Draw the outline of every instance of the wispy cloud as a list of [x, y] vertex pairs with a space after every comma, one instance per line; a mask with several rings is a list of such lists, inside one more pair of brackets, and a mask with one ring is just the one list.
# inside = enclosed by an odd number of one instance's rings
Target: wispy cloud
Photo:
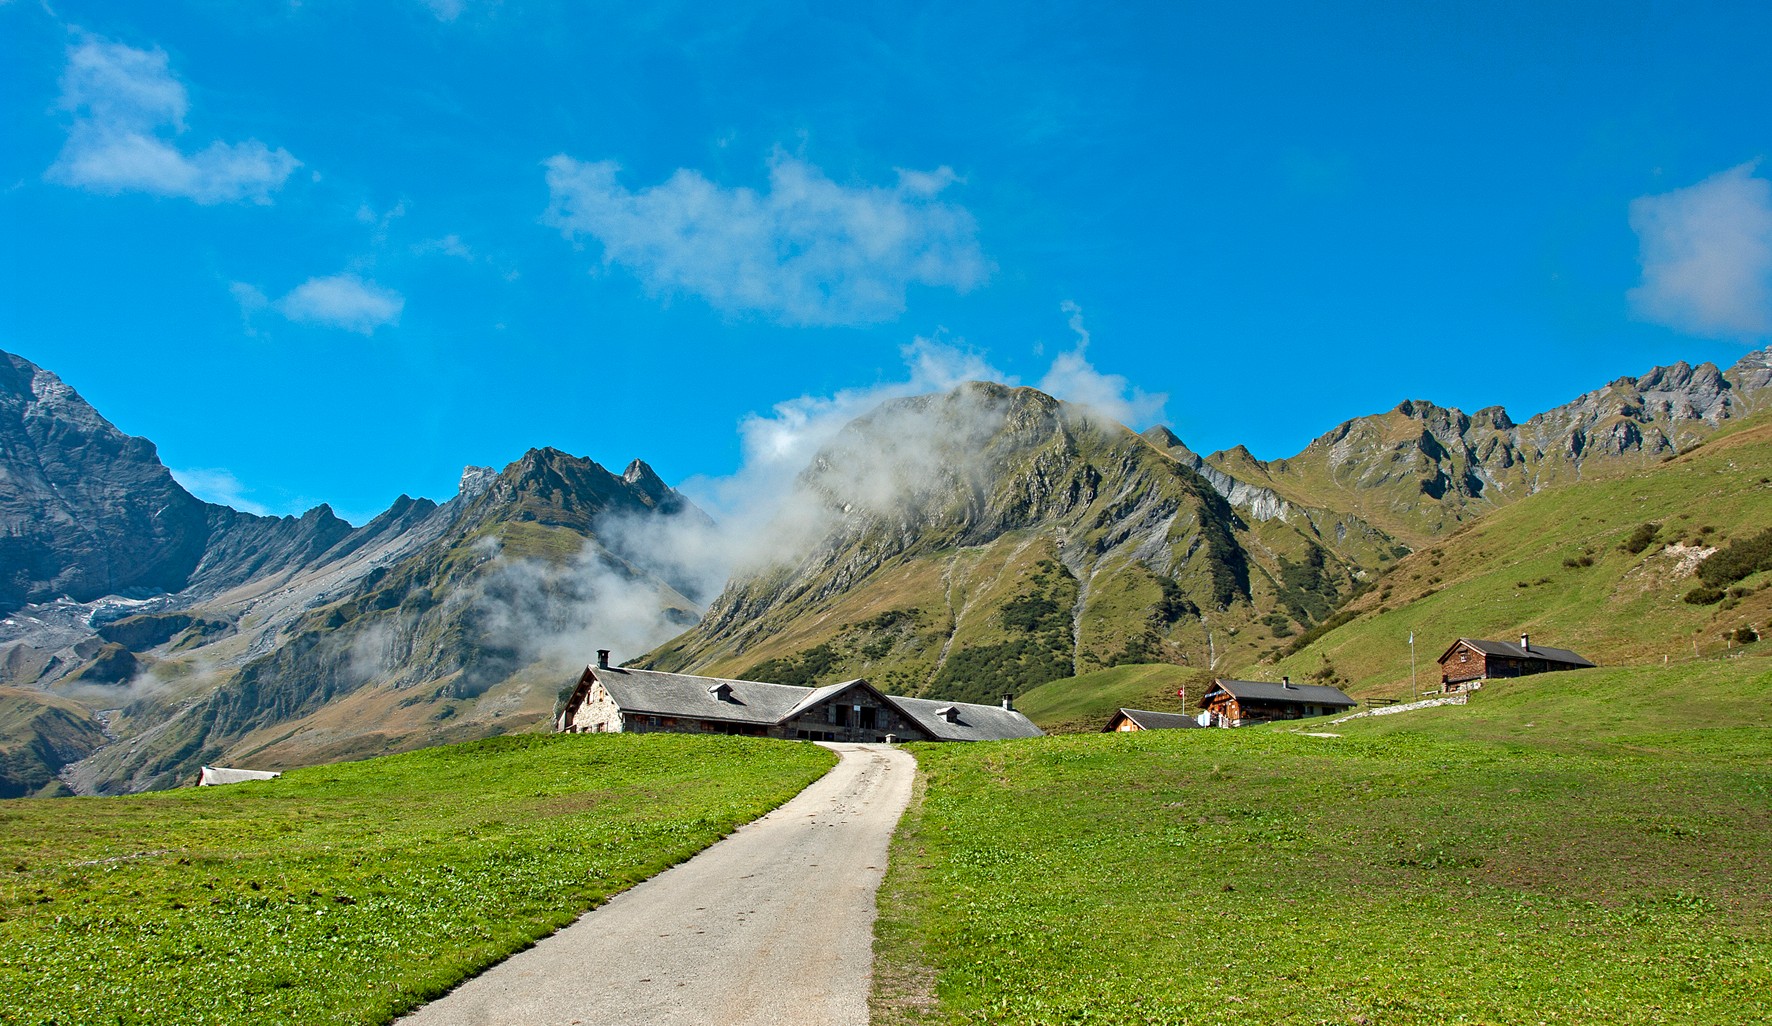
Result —
[[413, 252], [420, 255], [440, 254], [468, 261], [476, 259], [473, 250], [457, 235], [452, 233], [437, 239], [426, 240], [412, 246]]
[[726, 313], [758, 313], [792, 325], [847, 325], [883, 322], [904, 311], [907, 289], [914, 284], [968, 291], [985, 280], [993, 268], [977, 243], [975, 219], [963, 208], [937, 199], [956, 179], [946, 167], [933, 172], [902, 171], [892, 186], [844, 186], [833, 181], [814, 166], [778, 151], [771, 159], [768, 192], [718, 186], [694, 170], [680, 169], [663, 183], [633, 192], [618, 182], [619, 166], [612, 161], [581, 162], [560, 154], [545, 163], [552, 201], [544, 220], [570, 238], [587, 236], [602, 244], [604, 263], [628, 268], [653, 292], [694, 294]]
[[1051, 395], [1092, 409], [1123, 424], [1136, 428], [1145, 427], [1160, 420], [1167, 400], [1166, 393], [1147, 393], [1132, 384], [1122, 375], [1101, 373], [1086, 359], [1091, 337], [1084, 324], [1082, 308], [1077, 304], [1068, 300], [1061, 304], [1062, 311], [1068, 315], [1068, 324], [1077, 339], [1075, 348], [1058, 356], [1038, 387]]
[[329, 326], [369, 335], [378, 327], [397, 325], [406, 301], [401, 294], [351, 274], [338, 275], [309, 279], [275, 302], [275, 308], [291, 321]]
[[300, 164], [290, 153], [255, 140], [231, 144], [217, 141], [199, 149], [181, 144], [189, 104], [185, 86], [171, 75], [166, 54], [89, 37], [70, 49], [62, 81], [61, 107], [74, 115], [67, 143], [46, 175], [55, 182], [103, 193], [143, 192], [156, 195], [187, 198], [203, 204], [248, 201], [266, 203]]
[[170, 469], [174, 479], [191, 494], [207, 502], [228, 506], [240, 511], [261, 515], [269, 515], [267, 507], [247, 497], [251, 489], [240, 481], [230, 470], [219, 468]]
[[1641, 318], [1699, 336], [1761, 338], [1772, 335], [1772, 182], [1755, 176], [1757, 161], [1726, 170], [1690, 187], [1659, 195], [1641, 197], [1631, 204], [1630, 223], [1639, 236], [1642, 283], [1628, 294], [1632, 307]]

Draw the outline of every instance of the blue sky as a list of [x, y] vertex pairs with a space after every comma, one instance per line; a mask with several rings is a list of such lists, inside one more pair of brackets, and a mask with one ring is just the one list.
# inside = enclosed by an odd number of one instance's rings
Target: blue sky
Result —
[[359, 523], [403, 493], [447, 498], [464, 464], [504, 465], [530, 447], [552, 445], [619, 469], [635, 456], [711, 499], [744, 462], [805, 453], [805, 440], [882, 396], [985, 373], [1094, 403], [1143, 427], [1162, 421], [1202, 453], [1242, 443], [1267, 459], [1290, 455], [1337, 422], [1415, 398], [1470, 409], [1501, 403], [1519, 420], [1616, 377], [1678, 360], [1731, 363], [1772, 334], [1772, 9], [1764, 4], [1503, 3], [1163, 4], [588, 4], [478, 0], [89, 2], [0, 0], [5, 145], [0, 147], [0, 345], [57, 372], [124, 430], [157, 441], [164, 461], [202, 496], [259, 511], [294, 513], [323, 500]]

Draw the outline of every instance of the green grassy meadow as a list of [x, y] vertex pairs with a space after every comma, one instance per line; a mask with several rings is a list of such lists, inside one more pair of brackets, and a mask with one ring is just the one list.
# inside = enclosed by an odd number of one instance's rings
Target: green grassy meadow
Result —
[[292, 771], [279, 780], [127, 797], [0, 801], [0, 1023], [24, 1026], [120, 1024], [384, 1023], [565, 924], [613, 894], [687, 857], [795, 794], [835, 762], [831, 753], [813, 746], [735, 738], [668, 735], [517, 735], [365, 761]]
[[1760, 657], [1651, 668], [1589, 670], [1490, 684], [1466, 705], [1328, 724], [1323, 720], [1255, 728], [1055, 737], [993, 745], [918, 746], [920, 796], [900, 828], [879, 905], [875, 1023], [1260, 1023], [1264, 1024], [1587, 1023], [1737, 1024], [1766, 1021], [1772, 973], [1772, 663]]

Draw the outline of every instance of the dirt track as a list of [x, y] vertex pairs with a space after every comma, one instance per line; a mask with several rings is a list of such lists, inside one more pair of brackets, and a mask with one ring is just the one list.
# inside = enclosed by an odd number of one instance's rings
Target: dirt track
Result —
[[564, 929], [399, 1021], [404, 1026], [532, 1026], [690, 1024], [861, 1026], [867, 1022], [875, 894], [886, 865], [888, 841], [909, 800], [915, 763], [907, 753], [883, 746], [831, 744], [843, 761], [792, 801], [682, 864], [612, 899]]

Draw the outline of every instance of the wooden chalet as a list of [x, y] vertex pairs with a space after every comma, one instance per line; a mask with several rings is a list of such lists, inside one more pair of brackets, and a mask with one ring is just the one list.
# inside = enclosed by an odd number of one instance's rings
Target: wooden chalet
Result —
[[1108, 721], [1102, 732], [1128, 732], [1141, 730], [1198, 728], [1203, 725], [1185, 713], [1158, 712], [1120, 708]]
[[1511, 678], [1553, 671], [1595, 667], [1594, 663], [1571, 651], [1532, 644], [1529, 634], [1522, 633], [1518, 645], [1506, 642], [1459, 638], [1438, 660], [1442, 673], [1442, 691], [1452, 692], [1478, 689], [1485, 680]]
[[1201, 708], [1208, 711], [1212, 726], [1237, 727], [1281, 720], [1288, 720], [1332, 714], [1356, 707], [1357, 702], [1338, 689], [1324, 685], [1292, 684], [1287, 676], [1279, 683], [1216, 679], [1201, 701]]
[[979, 741], [1041, 736], [1042, 732], [1014, 707], [1008, 697], [998, 706], [883, 695], [863, 678], [817, 688], [632, 669], [607, 665], [607, 652], [600, 651], [597, 665], [587, 667], [555, 723], [556, 732], [650, 732], [715, 733], [804, 740], [876, 743], [888, 741]]

